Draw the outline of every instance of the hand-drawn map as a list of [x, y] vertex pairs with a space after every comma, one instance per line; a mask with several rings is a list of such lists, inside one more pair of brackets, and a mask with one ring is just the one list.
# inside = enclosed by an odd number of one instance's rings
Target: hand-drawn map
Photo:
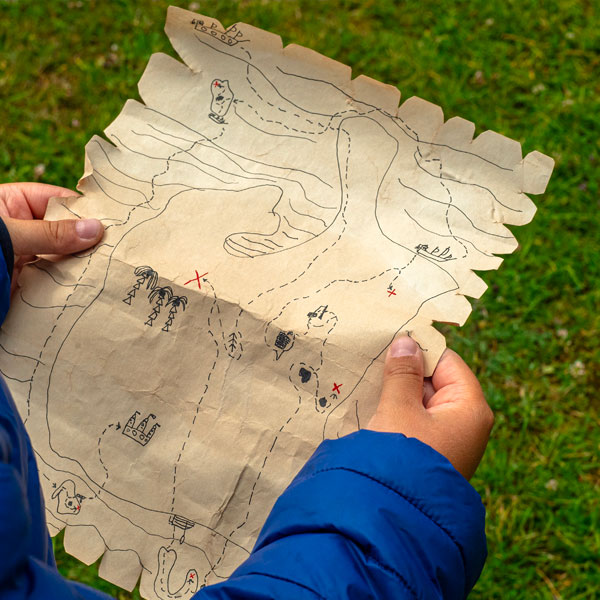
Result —
[[165, 29], [184, 64], [163, 54], [153, 54], [138, 87], [144, 103], [130, 100], [102, 137], [93, 137], [86, 149], [86, 171], [78, 186], [83, 196], [54, 203], [48, 218], [97, 217], [107, 226], [104, 240], [96, 248], [60, 262], [39, 261], [25, 269], [1, 338], [0, 368], [8, 380], [34, 444], [47, 505], [47, 519], [53, 535], [65, 528], [65, 549], [88, 564], [102, 557], [99, 575], [129, 590], [140, 581], [142, 596], [149, 599], [189, 598], [198, 588], [225, 579], [248, 554], [273, 503], [323, 438], [340, 436], [365, 424], [377, 404], [384, 351], [395, 336], [405, 331], [423, 347], [430, 374], [446, 344], [431, 322], [463, 323], [472, 309], [465, 296], [480, 297], [486, 286], [472, 271], [495, 269], [518, 244], [504, 224], [522, 225], [531, 220], [536, 209], [525, 193], [543, 193], [554, 161], [535, 151], [522, 159], [520, 144], [489, 131], [473, 140], [474, 124], [456, 117], [444, 122], [441, 108], [414, 97], [399, 106], [399, 90], [362, 76], [352, 79], [350, 68], [294, 44], [283, 48], [279, 37], [243, 23], [224, 28], [216, 20], [171, 7]]

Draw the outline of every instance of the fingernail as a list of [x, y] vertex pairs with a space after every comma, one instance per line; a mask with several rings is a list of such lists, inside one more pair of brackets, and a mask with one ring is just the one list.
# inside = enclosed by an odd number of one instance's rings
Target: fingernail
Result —
[[417, 352], [418, 346], [415, 341], [411, 338], [407, 336], [403, 336], [392, 343], [390, 351], [390, 355], [394, 357], [414, 356]]
[[81, 240], [88, 240], [95, 239], [98, 235], [102, 227], [102, 225], [99, 220], [95, 219], [84, 219], [76, 222], [75, 227], [77, 234]]

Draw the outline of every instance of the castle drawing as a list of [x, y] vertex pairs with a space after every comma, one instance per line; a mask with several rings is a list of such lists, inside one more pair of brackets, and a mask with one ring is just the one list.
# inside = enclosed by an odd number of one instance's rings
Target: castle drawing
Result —
[[136, 425], [136, 420], [140, 413], [139, 411], [135, 411], [128, 420], [122, 432], [126, 436], [144, 446], [151, 440], [160, 424], [155, 422], [147, 433], [146, 428], [150, 419], [156, 419], [155, 414], [150, 414]]

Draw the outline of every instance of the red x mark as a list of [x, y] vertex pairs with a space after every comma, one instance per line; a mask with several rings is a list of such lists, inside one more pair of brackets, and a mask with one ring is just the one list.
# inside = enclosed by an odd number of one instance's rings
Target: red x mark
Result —
[[214, 85], [213, 83], [214, 87], [216, 87], [220, 86], [220, 82], [217, 80], [215, 80]]
[[396, 295], [395, 288], [391, 290], [388, 289], [387, 291], [388, 293], [388, 297], [391, 297], [393, 294], [394, 296]]
[[183, 284], [186, 285], [187, 285], [192, 282], [197, 281], [199, 289], [201, 289], [201, 285], [200, 280], [202, 278], [209, 273], [207, 272], [202, 275], [199, 275], [197, 270], [195, 270], [196, 277]]
[[339, 395], [340, 391], [340, 387], [344, 384], [338, 384], [334, 382], [334, 386], [333, 387], [332, 392], [338, 393]]

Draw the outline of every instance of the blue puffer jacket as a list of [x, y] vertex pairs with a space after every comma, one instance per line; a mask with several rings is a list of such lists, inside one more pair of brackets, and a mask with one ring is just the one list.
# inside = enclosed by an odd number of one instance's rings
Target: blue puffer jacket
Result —
[[[226, 600], [406, 599], [465, 599], [478, 577], [487, 555], [484, 528], [485, 512], [478, 494], [445, 458], [425, 444], [398, 434], [385, 434], [363, 430], [346, 437], [324, 442], [276, 503], [249, 558], [225, 582], [199, 590], [193, 598]], [[32, 447], [3, 380], [0, 385], [0, 600], [60, 600], [109, 598], [105, 594], [64, 579], [56, 569], [44, 518], [44, 507]], [[3, 321], [9, 304], [10, 277], [5, 263], [13, 261], [10, 247], [0, 259], [0, 317]], [[6, 248], [6, 232], [0, 223], [0, 244]]]

